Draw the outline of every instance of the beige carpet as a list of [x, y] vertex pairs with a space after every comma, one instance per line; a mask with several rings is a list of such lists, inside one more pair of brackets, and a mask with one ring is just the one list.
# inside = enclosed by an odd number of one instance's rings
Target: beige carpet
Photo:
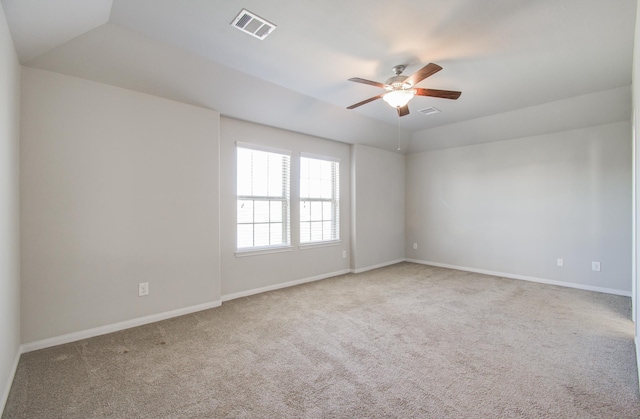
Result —
[[640, 418], [640, 404], [629, 298], [556, 287], [406, 263], [360, 274], [343, 276], [232, 301], [216, 309], [22, 355], [3, 418], [436, 418]]

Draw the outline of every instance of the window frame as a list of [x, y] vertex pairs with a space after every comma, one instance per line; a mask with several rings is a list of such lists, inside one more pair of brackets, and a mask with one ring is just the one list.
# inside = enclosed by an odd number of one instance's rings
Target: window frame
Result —
[[[237, 257], [255, 254], [274, 253], [292, 250], [291, 239], [291, 167], [292, 153], [290, 150], [286, 150], [250, 143], [236, 142], [235, 146], [236, 182], [236, 210], [235, 235], [236, 239], [235, 252]], [[262, 152], [280, 155], [287, 158], [285, 171], [284, 162], [282, 172], [286, 175], [282, 181], [282, 188], [281, 195], [277, 196], [261, 195], [240, 195], [238, 186], [239, 182], [239, 170], [238, 149], [242, 149], [249, 150], [253, 152]], [[254, 225], [253, 236], [253, 241], [255, 244], [255, 224], [278, 224], [282, 222], [282, 243], [257, 246], [239, 247], [239, 242], [238, 225]], [[282, 207], [281, 222], [274, 222], [269, 215], [268, 221], [255, 223], [255, 217], [251, 223], [239, 223], [238, 205], [240, 201], [267, 202], [279, 201], [283, 203]]]
[[[299, 169], [298, 173], [299, 187], [298, 204], [300, 215], [298, 222], [299, 232], [298, 236], [299, 244], [299, 248], [322, 247], [336, 245], [341, 242], [340, 227], [341, 229], [340, 216], [340, 159], [335, 157], [313, 154], [314, 153], [301, 152], [299, 158]], [[332, 174], [331, 185], [331, 198], [313, 197], [303, 197], [302, 186], [302, 159], [308, 159], [321, 161], [330, 163], [335, 166], [331, 169]], [[334, 236], [328, 239], [303, 241], [303, 230], [302, 226], [304, 222], [311, 224], [312, 220], [306, 221], [302, 221], [302, 206], [304, 202], [316, 202], [329, 203], [331, 206], [331, 220], [332, 226], [330, 230]]]

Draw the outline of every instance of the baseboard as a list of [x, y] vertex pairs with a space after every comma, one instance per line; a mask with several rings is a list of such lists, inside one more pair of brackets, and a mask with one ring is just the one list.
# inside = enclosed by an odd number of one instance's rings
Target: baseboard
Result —
[[163, 320], [217, 307], [221, 306], [221, 300], [182, 308], [166, 312], [151, 315], [85, 330], [32, 342], [21, 345], [21, 353], [23, 353], [77, 341], [122, 330], [128, 329]]
[[138, 318], [90, 329], [45, 339], [32, 342], [21, 345], [21, 353], [29, 352], [85, 339], [118, 331], [151, 323], [220, 306], [222, 302], [229, 301], [234, 299], [292, 286], [324, 279], [348, 273], [350, 273], [349, 269], [339, 271], [330, 273], [288, 282], [260, 288], [222, 296], [220, 300], [213, 302], [179, 309]]
[[409, 262], [432, 266], [465, 271], [484, 274], [488, 275], [521, 280], [565, 287], [603, 293], [631, 297], [631, 292], [620, 290], [573, 283], [534, 277], [500, 272], [454, 265], [445, 264], [434, 262], [412, 259], [405, 259]]
[[365, 267], [356, 269], [352, 269], [351, 272], [356, 274], [376, 269], [392, 265], [403, 262], [407, 259], [402, 258], [404, 259], [399, 259], [378, 264]]
[[[638, 375], [640, 378], [640, 336], [636, 336], [635, 338], [636, 358], [638, 371]], [[639, 393], [640, 391], [640, 379], [639, 381]]]
[[0, 416], [5, 408], [14, 379], [17, 369], [21, 354], [21, 350], [19, 349], [16, 354], [12, 368], [9, 375], [0, 399]]
[[226, 302], [235, 299], [249, 296], [275, 290], [320, 280], [345, 274], [352, 272], [348, 269], [343, 270], [311, 277], [306, 278], [273, 285], [239, 292], [230, 294], [223, 295], [221, 298], [222, 302]]

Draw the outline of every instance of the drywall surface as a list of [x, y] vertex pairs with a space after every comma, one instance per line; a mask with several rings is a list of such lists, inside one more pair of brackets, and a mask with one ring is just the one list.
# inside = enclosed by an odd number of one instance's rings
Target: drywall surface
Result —
[[633, 319], [635, 323], [636, 350], [637, 356], [638, 370], [640, 374], [640, 318], [638, 305], [640, 302], [640, 283], [639, 279], [640, 267], [640, 247], [638, 241], [640, 234], [640, 227], [639, 223], [640, 215], [640, 171], [638, 167], [640, 163], [640, 53], [640, 6], [637, 6], [636, 17], [634, 52], [632, 78], [632, 93], [633, 113], [632, 117], [633, 129], [634, 157], [634, 194], [634, 223], [633, 240], [634, 246], [633, 293]]
[[2, 6], [0, 4], [0, 414], [4, 408], [19, 354], [20, 338], [20, 297], [19, 262], [19, 157], [20, 97], [20, 68]]
[[[357, 112], [345, 112], [344, 104], [338, 106], [317, 100], [277, 84], [270, 83], [218, 62], [211, 61], [199, 55], [112, 23], [106, 23], [30, 61], [30, 66], [92, 80], [212, 109], [220, 110], [224, 115], [303, 133], [314, 136], [350, 143], [366, 138], [368, 143], [376, 147], [394, 149], [394, 142], [386, 141], [390, 136], [395, 137], [398, 131], [395, 125], [365, 116]], [[408, 131], [401, 128], [402, 135], [408, 135]], [[139, 54], [144, 50], [144, 60]]]
[[617, 122], [628, 121], [631, 110], [631, 86], [623, 86], [618, 88], [586, 94], [565, 99], [460, 122], [419, 131], [413, 134], [410, 143], [409, 152], [414, 153], [498, 141], [542, 135]]
[[[331, 274], [343, 272], [349, 269], [350, 227], [350, 146], [345, 144], [248, 122], [222, 117], [221, 121], [220, 176], [221, 182], [220, 186], [221, 198], [220, 203], [222, 283], [222, 296], [231, 296], [277, 286], [297, 281], [324, 277]], [[251, 143], [291, 152], [291, 248], [287, 251], [238, 257], [236, 253], [236, 142]], [[340, 165], [340, 242], [329, 246], [299, 247], [299, 158], [301, 152], [339, 159]], [[343, 251], [348, 252], [343, 258]]]
[[405, 203], [405, 155], [360, 145], [354, 145], [352, 151], [352, 194], [354, 198], [352, 204], [352, 269], [357, 272], [372, 267], [377, 267], [404, 259], [405, 248], [404, 231]]
[[[97, 83], [36, 69], [24, 68], [22, 83], [21, 210], [22, 242], [22, 342], [26, 343], [219, 300], [218, 165], [219, 114], [213, 111]], [[140, 282], [149, 282], [150, 292], [145, 298], [137, 296]]]
[[[631, 158], [630, 122], [620, 122], [533, 137], [412, 154], [407, 159], [406, 257], [411, 259], [551, 280], [622, 291], [628, 294], [631, 290]], [[592, 271], [592, 261], [601, 262], [601, 272]], [[558, 257], [563, 259], [564, 267], [556, 266]], [[418, 250], [411, 248], [414, 242], [418, 243]]]

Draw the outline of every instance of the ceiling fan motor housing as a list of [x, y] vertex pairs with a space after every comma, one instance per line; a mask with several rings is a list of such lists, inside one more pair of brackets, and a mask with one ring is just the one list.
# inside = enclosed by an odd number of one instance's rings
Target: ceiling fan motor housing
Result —
[[385, 85], [385, 90], [389, 91], [410, 89], [412, 86], [410, 82], [405, 82], [408, 78], [407, 76], [397, 75], [386, 80]]

